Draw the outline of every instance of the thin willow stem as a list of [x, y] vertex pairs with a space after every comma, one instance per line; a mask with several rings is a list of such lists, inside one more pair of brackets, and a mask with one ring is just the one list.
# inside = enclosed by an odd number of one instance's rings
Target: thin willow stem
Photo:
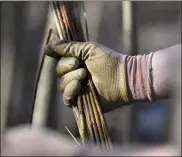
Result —
[[98, 113], [94, 99], [94, 98], [90, 89], [88, 90], [90, 90], [89, 94], [90, 100], [91, 98], [91, 103], [94, 115], [96, 122], [96, 123], [98, 130], [101, 143], [102, 146], [104, 151], [105, 151], [105, 144], [103, 132], [101, 124], [99, 115], [98, 114]]
[[63, 2], [57, 2], [59, 5], [59, 10], [60, 10], [63, 23], [64, 23], [65, 28], [64, 32], [65, 30], [67, 38], [66, 40], [71, 40], [71, 37], [69, 31], [68, 23], [66, 14], [64, 9]]
[[81, 91], [82, 93], [82, 97], [84, 105], [84, 109], [87, 123], [88, 131], [90, 136], [90, 140], [92, 144], [94, 141], [94, 137], [93, 130], [91, 122], [91, 116], [89, 111], [88, 104], [85, 94], [85, 91], [83, 87], [82, 87]]
[[65, 127], [66, 129], [71, 136], [77, 144], [77, 145], [81, 147], [80, 143], [79, 143], [71, 132], [67, 127], [66, 125]]
[[87, 85], [83, 86], [85, 93], [88, 104], [86, 105], [88, 105], [88, 109], [90, 114], [90, 117], [93, 129], [94, 133], [94, 136], [96, 141], [95, 141], [98, 146], [100, 142], [99, 135], [96, 123], [95, 118], [94, 116], [92, 107], [91, 102], [89, 95], [89, 92], [91, 91], [89, 91], [87, 86], [85, 86]]
[[85, 127], [86, 129], [85, 125], [86, 127], [85, 123], [85, 119], [83, 109], [83, 104], [81, 96], [78, 96], [78, 103], [77, 101], [78, 107], [79, 116], [80, 124], [80, 135], [82, 138], [83, 145], [85, 145], [86, 141], [86, 135], [87, 137], [86, 133], [86, 131]]
[[80, 119], [77, 107], [75, 106], [73, 106], [72, 109], [74, 116], [76, 121], [79, 134], [81, 134], [80, 125]]
[[104, 117], [100, 106], [96, 92], [96, 90], [93, 83], [91, 79], [88, 80], [89, 84], [90, 87], [95, 101], [98, 112], [100, 117], [102, 126], [104, 131], [105, 136], [109, 145], [109, 149], [112, 149], [112, 144], [110, 138], [108, 134], [108, 128]]
[[76, 29], [73, 24], [73, 19], [68, 8], [68, 4], [64, 2], [62, 2], [63, 4], [63, 9], [65, 13], [67, 21], [67, 24], [69, 29], [72, 36], [73, 38], [74, 36], [73, 40], [78, 41], [78, 37], [77, 34]]
[[60, 13], [58, 8], [56, 2], [55, 3], [53, 0], [52, 5], [54, 12], [54, 14], [56, 22], [57, 29], [58, 31], [59, 37], [61, 40], [66, 38], [66, 35], [64, 31], [65, 28], [64, 27]]

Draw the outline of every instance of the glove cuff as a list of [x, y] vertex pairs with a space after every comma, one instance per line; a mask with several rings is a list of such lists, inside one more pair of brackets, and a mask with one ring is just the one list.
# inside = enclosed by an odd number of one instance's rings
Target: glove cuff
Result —
[[130, 102], [147, 101], [152, 101], [153, 99], [153, 89], [151, 73], [152, 69], [151, 66], [151, 62], [153, 54], [153, 53], [148, 54], [150, 55], [144, 55], [130, 56], [126, 56], [125, 63], [126, 69], [125, 67], [126, 76], [126, 80], [128, 92], [128, 95]]

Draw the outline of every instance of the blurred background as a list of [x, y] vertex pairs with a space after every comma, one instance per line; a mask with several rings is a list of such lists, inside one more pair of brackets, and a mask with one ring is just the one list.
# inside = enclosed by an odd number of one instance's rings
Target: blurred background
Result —
[[[30, 2], [1, 2], [1, 128], [6, 127], [15, 126], [21, 124], [27, 124], [31, 115], [31, 111], [33, 102], [33, 96], [36, 79], [42, 56], [44, 47], [49, 29], [55, 27], [49, 6], [49, 2]], [[169, 2], [155, 1], [151, 2], [129, 1], [115, 1], [111, 2], [101, 1], [86, 1], [79, 3], [81, 10], [86, 13], [86, 18], [88, 30], [89, 40], [98, 42], [120, 53], [130, 55], [145, 54], [172, 46], [181, 43], [181, 2], [173, 1]], [[149, 144], [164, 143], [168, 141], [171, 133], [171, 128], [174, 122], [172, 119], [174, 109], [171, 109], [170, 100], [161, 100], [154, 103], [140, 103], [118, 109], [109, 113], [105, 114], [107, 121], [112, 142], [119, 144], [134, 143], [145, 143]], [[37, 108], [36, 117], [38, 120], [37, 125], [43, 125], [60, 132], [71, 138], [65, 128], [65, 124], [69, 128], [74, 135], [78, 137], [77, 127], [71, 110], [62, 104], [62, 96], [57, 89], [57, 79], [54, 67], [49, 67], [48, 63], [56, 62], [50, 58], [46, 58], [47, 68], [53, 75], [48, 77], [46, 71], [42, 79], [42, 85], [48, 82], [48, 88], [39, 88], [43, 96], [38, 97], [34, 104], [41, 104]], [[45, 99], [45, 89], [49, 96]]]

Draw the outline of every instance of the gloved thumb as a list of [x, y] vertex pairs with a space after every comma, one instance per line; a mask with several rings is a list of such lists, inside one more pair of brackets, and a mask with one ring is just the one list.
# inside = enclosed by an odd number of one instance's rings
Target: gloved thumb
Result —
[[82, 60], [86, 60], [91, 54], [90, 53], [95, 46], [93, 43], [89, 42], [82, 42], [66, 41], [61, 41], [63, 40], [59, 41], [53, 42], [47, 45], [46, 44], [45, 50], [45, 54], [46, 54], [51, 57], [59, 56], [62, 57], [75, 57]]

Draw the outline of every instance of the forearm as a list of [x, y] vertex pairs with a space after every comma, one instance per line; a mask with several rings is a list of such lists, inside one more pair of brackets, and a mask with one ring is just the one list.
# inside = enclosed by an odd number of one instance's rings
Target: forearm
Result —
[[148, 55], [127, 56], [126, 59], [125, 66], [126, 64], [126, 76], [128, 87], [128, 93], [130, 102], [147, 101], [152, 101], [156, 99], [160, 99], [169, 98], [171, 95], [171, 91], [175, 76], [178, 72], [177, 70], [180, 65], [181, 61], [181, 44], [152, 53]]
[[172, 93], [173, 84], [175, 83], [175, 77], [177, 76], [179, 68], [181, 65], [181, 44], [179, 44], [174, 46], [155, 52], [152, 59], [152, 78], [153, 82], [154, 96], [156, 99], [169, 98], [171, 97]]

